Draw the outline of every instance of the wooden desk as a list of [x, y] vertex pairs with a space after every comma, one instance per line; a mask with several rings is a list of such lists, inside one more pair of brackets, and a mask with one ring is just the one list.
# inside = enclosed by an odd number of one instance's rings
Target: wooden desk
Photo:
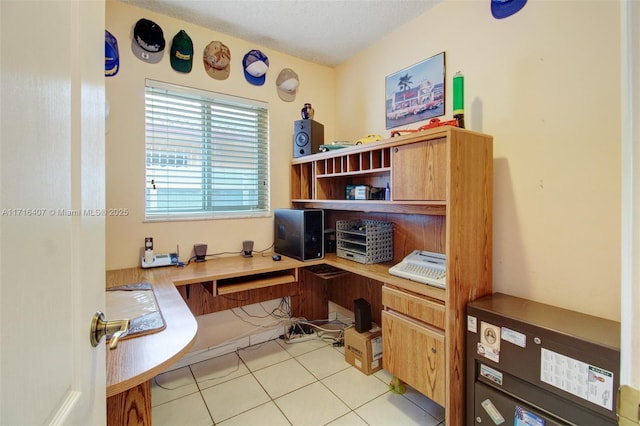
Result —
[[112, 350], [107, 349], [107, 425], [151, 425], [151, 379], [179, 360], [191, 347], [195, 340], [197, 328], [197, 321], [185, 304], [169, 277], [169, 270], [163, 268], [151, 270], [144, 270], [140, 268], [133, 268], [106, 272], [106, 288], [132, 283], [148, 282], [153, 285], [156, 298], [167, 327], [160, 332], [120, 341], [116, 349]]
[[[270, 255], [245, 258], [238, 256], [210, 260], [202, 263], [193, 263], [183, 268], [172, 267], [148, 269], [134, 268], [106, 271], [106, 288], [147, 281], [152, 284], [159, 307], [167, 327], [159, 332], [120, 341], [116, 349], [107, 351], [107, 424], [112, 425], [151, 425], [151, 379], [164, 371], [187, 353], [195, 341], [197, 329], [197, 321], [181, 293], [195, 283], [197, 288], [204, 287], [217, 296], [219, 286], [222, 291], [228, 293], [263, 288], [271, 295], [270, 288], [293, 283], [297, 286], [297, 269], [308, 264], [284, 257], [276, 263]], [[244, 283], [235, 279], [239, 277], [250, 277]]]
[[[273, 261], [270, 255], [245, 258], [238, 256], [211, 259], [201, 263], [194, 263], [182, 268], [171, 267], [150, 269], [133, 268], [106, 272], [106, 288], [146, 281], [153, 285], [158, 303], [166, 324], [166, 329], [156, 333], [120, 341], [115, 350], [107, 350], [107, 420], [109, 425], [151, 425], [151, 379], [164, 371], [188, 352], [195, 340], [197, 329], [196, 315], [290, 295], [293, 315], [317, 319], [327, 317], [327, 298], [351, 310], [354, 297], [365, 297], [371, 301], [374, 322], [380, 322], [381, 303], [380, 298], [382, 282], [390, 283], [439, 300], [445, 300], [444, 290], [418, 284], [390, 275], [387, 268], [393, 263], [364, 265], [329, 254], [323, 259], [303, 262], [283, 256], [281, 261]], [[346, 278], [348, 286], [338, 280], [334, 286], [306, 271], [305, 267], [326, 264], [355, 274]], [[225, 298], [218, 295], [244, 293], [253, 295], [225, 302]], [[215, 305], [214, 301], [228, 304]]]

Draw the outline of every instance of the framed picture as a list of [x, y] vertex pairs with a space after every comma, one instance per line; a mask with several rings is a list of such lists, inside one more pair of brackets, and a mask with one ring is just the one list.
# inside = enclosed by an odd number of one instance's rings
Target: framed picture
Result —
[[442, 52], [425, 60], [385, 77], [385, 100], [386, 128], [388, 129], [444, 115], [445, 107], [445, 52]]

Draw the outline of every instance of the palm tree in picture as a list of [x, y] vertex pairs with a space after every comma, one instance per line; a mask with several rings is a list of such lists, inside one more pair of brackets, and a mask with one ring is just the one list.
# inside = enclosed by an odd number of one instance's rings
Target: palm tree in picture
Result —
[[401, 91], [403, 91], [407, 90], [411, 87], [412, 81], [411, 82], [412, 77], [408, 73], [399, 78], [398, 85]]

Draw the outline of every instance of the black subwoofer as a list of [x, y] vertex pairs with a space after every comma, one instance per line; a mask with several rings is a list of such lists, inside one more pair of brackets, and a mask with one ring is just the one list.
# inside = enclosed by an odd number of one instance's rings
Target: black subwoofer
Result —
[[371, 305], [366, 299], [361, 298], [354, 300], [354, 308], [355, 324], [355, 328], [357, 332], [362, 333], [369, 331], [372, 327], [371, 310]]

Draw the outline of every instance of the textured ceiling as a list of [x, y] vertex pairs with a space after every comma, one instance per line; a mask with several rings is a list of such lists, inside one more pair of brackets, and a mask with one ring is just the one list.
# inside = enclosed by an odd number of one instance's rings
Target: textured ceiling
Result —
[[336, 66], [404, 24], [422, 14], [442, 0], [207, 0], [120, 0], [126, 3], [169, 16], [258, 44], [262, 46], [322, 65]]

